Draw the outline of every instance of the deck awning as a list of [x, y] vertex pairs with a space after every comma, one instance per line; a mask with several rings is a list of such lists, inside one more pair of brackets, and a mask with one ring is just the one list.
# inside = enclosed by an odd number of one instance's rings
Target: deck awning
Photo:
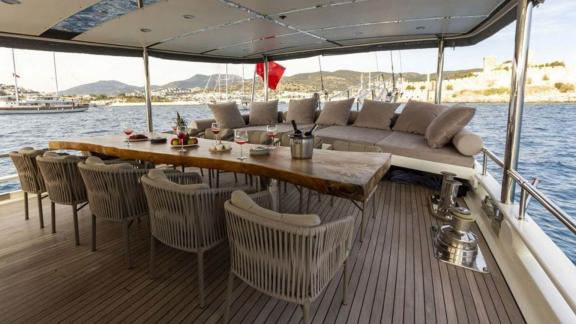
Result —
[[517, 0], [286, 0], [280, 1], [260, 0], [0, 0], [0, 46], [28, 49], [126, 56], [142, 56], [142, 47], [147, 47], [149, 55], [162, 58], [193, 61], [236, 63], [250, 63], [262, 61], [264, 56], [277, 60], [323, 55], [385, 50], [436, 47], [438, 38], [444, 38], [446, 46], [463, 46], [472, 45], [492, 35], [515, 19]]

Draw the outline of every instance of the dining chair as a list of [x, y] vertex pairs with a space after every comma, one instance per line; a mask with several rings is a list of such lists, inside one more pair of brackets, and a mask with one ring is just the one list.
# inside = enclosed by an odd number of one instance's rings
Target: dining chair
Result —
[[92, 251], [96, 251], [96, 217], [107, 221], [121, 223], [124, 236], [124, 245], [126, 260], [129, 269], [133, 267], [130, 252], [130, 227], [134, 220], [148, 216], [148, 208], [140, 179], [146, 173], [148, 169], [139, 169], [129, 163], [118, 163], [106, 164], [99, 157], [87, 157], [86, 162], [80, 162], [78, 166], [86, 189], [92, 215]]
[[[155, 275], [154, 268], [157, 242], [176, 249], [197, 254], [199, 300], [201, 309], [205, 307], [204, 276], [204, 253], [225, 241], [226, 233], [224, 215], [224, 202], [230, 198], [231, 193], [239, 188], [217, 188], [211, 189], [205, 184], [198, 184], [186, 185], [175, 183], [173, 177], [160, 170], [151, 170], [148, 174], [142, 177], [142, 182], [147, 199], [149, 208], [151, 236], [150, 271], [151, 277]], [[239, 187], [244, 189], [249, 191], [249, 187]], [[201, 178], [197, 174], [199, 183]]]
[[46, 188], [41, 174], [36, 161], [36, 157], [43, 154], [47, 150], [36, 150], [31, 147], [24, 147], [17, 151], [10, 152], [9, 155], [16, 169], [19, 179], [21, 188], [24, 194], [24, 198], [25, 220], [29, 220], [29, 202], [28, 195], [29, 193], [36, 194], [37, 197], [40, 228], [44, 228], [44, 224], [42, 203], [42, 199], [48, 196], [42, 194], [46, 192]]
[[81, 157], [72, 155], [62, 155], [52, 152], [46, 152], [41, 156], [36, 156], [37, 163], [43, 177], [51, 204], [51, 221], [52, 233], [56, 233], [56, 221], [55, 204], [67, 205], [72, 207], [72, 211], [74, 227], [74, 237], [76, 246], [80, 245], [78, 218], [78, 211], [87, 205], [87, 199], [86, 190], [78, 169], [77, 165], [82, 159]]
[[354, 219], [350, 216], [323, 224], [318, 216], [313, 214], [280, 214], [269, 209], [271, 205], [271, 195], [267, 192], [260, 192], [250, 196], [243, 192], [235, 191], [225, 205], [227, 231], [231, 257], [231, 267], [229, 272], [225, 310], [225, 323], [229, 322], [235, 276], [250, 286], [269, 296], [301, 305], [305, 324], [310, 323], [310, 304], [316, 300], [339, 270], [343, 268], [342, 283], [342, 304], [346, 303], [347, 272], [346, 262], [351, 250], [353, 239]]

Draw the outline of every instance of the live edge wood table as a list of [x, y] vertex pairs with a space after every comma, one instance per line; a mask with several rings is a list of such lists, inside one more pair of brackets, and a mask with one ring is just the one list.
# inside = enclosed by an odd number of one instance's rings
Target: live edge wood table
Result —
[[[364, 237], [365, 221], [365, 207], [375, 192], [379, 183], [390, 167], [390, 153], [348, 152], [325, 150], [315, 150], [312, 159], [306, 160], [291, 159], [289, 147], [278, 147], [266, 156], [250, 156], [241, 162], [238, 158], [240, 150], [239, 144], [231, 143], [233, 151], [226, 153], [211, 153], [208, 148], [214, 144], [214, 140], [200, 139], [197, 147], [187, 148], [187, 153], [182, 153], [168, 144], [152, 144], [148, 141], [127, 144], [123, 136], [102, 136], [75, 139], [55, 140], [49, 141], [49, 148], [85, 151], [126, 159], [142, 160], [162, 164], [197, 167], [249, 174], [284, 181], [329, 195], [349, 199], [362, 211], [361, 230], [360, 240]], [[250, 144], [244, 146], [244, 154], [248, 157]]]

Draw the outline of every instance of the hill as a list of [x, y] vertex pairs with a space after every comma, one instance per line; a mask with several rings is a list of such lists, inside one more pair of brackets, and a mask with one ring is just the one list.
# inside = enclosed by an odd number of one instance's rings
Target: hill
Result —
[[143, 87], [140, 87], [126, 84], [118, 81], [112, 80], [106, 80], [80, 85], [60, 92], [63, 95], [99, 95], [114, 96], [118, 95], [122, 93], [139, 92], [143, 91]]

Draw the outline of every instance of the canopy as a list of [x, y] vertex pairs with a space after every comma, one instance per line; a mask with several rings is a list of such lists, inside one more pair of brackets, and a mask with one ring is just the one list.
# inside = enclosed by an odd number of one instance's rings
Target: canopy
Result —
[[517, 0], [286, 0], [279, 1], [267, 0], [0, 0], [0, 46], [16, 48], [126, 56], [142, 56], [142, 47], [147, 47], [149, 55], [162, 58], [195, 61], [231, 63], [258, 63], [267, 55], [272, 61], [318, 55], [339, 54], [382, 50], [436, 47], [439, 38], [444, 38], [446, 46], [464, 46], [474, 44], [488, 37], [515, 19]]

